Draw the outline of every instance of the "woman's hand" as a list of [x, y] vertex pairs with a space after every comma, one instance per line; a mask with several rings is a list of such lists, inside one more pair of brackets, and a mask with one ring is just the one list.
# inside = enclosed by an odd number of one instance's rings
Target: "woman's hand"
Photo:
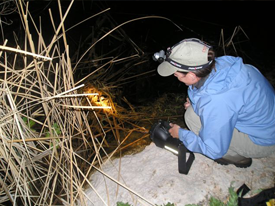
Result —
[[170, 123], [171, 128], [169, 130], [170, 135], [174, 138], [179, 138], [178, 132], [179, 133], [180, 126], [176, 124]]
[[189, 98], [187, 96], [186, 101], [184, 104], [185, 111], [191, 104], [190, 103], [190, 102]]

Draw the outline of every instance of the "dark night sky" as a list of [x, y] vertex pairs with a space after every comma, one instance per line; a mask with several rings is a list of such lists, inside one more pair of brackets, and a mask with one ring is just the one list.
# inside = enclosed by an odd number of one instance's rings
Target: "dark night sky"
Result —
[[178, 30], [172, 23], [164, 20], [156, 19], [152, 19], [134, 22], [123, 27], [132, 38], [141, 38], [141, 36], [149, 35], [152, 39], [151, 45], [147, 42], [149, 52], [151, 47], [152, 51], [165, 48], [173, 45], [184, 38], [195, 37], [202, 38], [206, 41], [213, 41], [218, 42], [222, 28], [225, 34], [225, 39], [230, 38], [236, 26], [241, 26], [250, 39], [248, 50], [255, 50], [255, 53], [263, 53], [264, 62], [269, 60], [264, 56], [275, 56], [273, 46], [275, 46], [273, 39], [275, 35], [274, 28], [274, 21], [273, 2], [234, 1], [228, 1], [224, 2], [218, 1], [92, 1], [84, 1], [84, 3], [80, 1], [76, 1], [74, 6], [80, 18], [84, 15], [89, 15], [100, 7], [101, 9], [106, 8], [111, 8], [109, 11], [116, 21], [119, 23], [135, 18], [145, 16], [156, 15], [169, 18], [183, 29], [183, 31]]
[[[220, 37], [221, 29], [223, 29], [225, 34], [225, 39], [230, 38], [236, 26], [241, 26], [250, 39], [249, 43], [251, 47], [247, 47], [248, 50], [254, 50], [255, 53], [261, 54], [264, 61], [268, 61], [268, 58], [275, 55], [274, 48], [275, 45], [273, 39], [275, 35], [274, 28], [274, 7], [273, 2], [269, 1], [174, 1], [88, 1], [76, 0], [66, 20], [65, 25], [67, 28], [92, 15], [106, 8], [110, 8], [109, 12], [118, 24], [122, 23], [128, 20], [144, 16], [156, 15], [168, 18], [181, 27], [183, 30], [182, 32], [171, 23], [165, 20], [153, 19], [138, 21], [122, 26], [130, 37], [139, 41], [145, 36], [149, 36], [152, 40], [146, 42], [149, 52], [166, 48], [173, 45], [182, 39], [192, 37], [200, 38], [212, 44], [218, 43]], [[34, 1], [30, 1], [29, 9], [33, 17], [38, 19], [41, 15], [43, 20], [48, 19], [48, 9], [51, 8], [54, 14], [58, 15], [57, 5], [57, 1], [53, 0], [49, 1]], [[70, 2], [62, 0], [61, 3], [65, 11]], [[81, 27], [77, 27], [78, 32]], [[83, 30], [87, 30], [86, 26]]]
[[[274, 29], [274, 6], [273, 2], [253, 1], [81, 1], [79, 0], [74, 2], [73, 6], [65, 22], [65, 27], [69, 28], [82, 20], [106, 8], [110, 8], [109, 12], [118, 25], [128, 20], [144, 16], [149, 16], [154, 15], [166, 17], [181, 27], [181, 31], [169, 21], [158, 19], [150, 19], [138, 21], [123, 26], [123, 28], [130, 38], [131, 38], [139, 45], [146, 45], [146, 53], [153, 53], [171, 46], [185, 38], [196, 37], [204, 40], [212, 44], [215, 48], [219, 40], [222, 28], [224, 30], [225, 40], [230, 38], [236, 26], [241, 26], [250, 39], [249, 41], [240, 44], [242, 52], [238, 55], [247, 57], [247, 63], [257, 66], [261, 71], [268, 72], [272, 67], [275, 72], [275, 48], [274, 38], [275, 34]], [[49, 17], [48, 9], [51, 8], [53, 15], [59, 16], [57, 8], [57, 1], [36, 1], [30, 1], [29, 10], [35, 20], [41, 16], [44, 23]], [[78, 26], [75, 33], [68, 34], [68, 39], [72, 39], [77, 43], [77, 35], [91, 32], [91, 21], [88, 25]], [[64, 13], [70, 1], [61, 1]], [[246, 40], [243, 34], [241, 38]], [[42, 24], [47, 26], [47, 23]]]
[[[194, 30], [194, 32], [203, 35], [210, 32], [215, 33], [220, 32], [221, 27], [222, 28], [232, 34], [233, 27], [240, 25], [248, 34], [252, 38], [259, 38], [266, 39], [266, 37], [271, 37], [274, 32], [270, 30], [274, 25], [274, 14], [272, 10], [274, 6], [272, 2], [235, 1], [152, 1], [83, 1], [79, 0], [74, 2], [72, 9], [69, 15], [69, 22], [75, 20], [75, 22], [98, 12], [105, 8], [110, 8], [111, 15], [120, 23], [133, 18], [150, 15], [157, 15], [169, 18], [178, 25]], [[48, 8], [52, 8], [57, 5], [56, 1], [30, 1], [30, 8], [33, 10], [32, 15], [48, 15]], [[165, 38], [169, 38], [165, 35], [166, 29], [159, 23], [151, 22], [151, 25], [148, 23], [149, 26], [154, 26], [156, 25], [155, 29], [161, 31], [162, 28], [163, 33], [159, 33]], [[64, 11], [70, 1], [60, 1], [64, 7]]]
[[[273, 10], [274, 6], [273, 2], [247, 1], [96, 1], [92, 3], [89, 1], [76, 2], [75, 6], [76, 10], [86, 8], [80, 17], [84, 14], [89, 14], [99, 8], [111, 8], [109, 11], [116, 21], [119, 23], [138, 17], [150, 15], [156, 15], [169, 18], [183, 29], [182, 32], [171, 23], [165, 20], [153, 19], [141, 21], [137, 21], [123, 27], [130, 36], [132, 38], [137, 40], [143, 36], [150, 36], [152, 40], [146, 42], [148, 48], [148, 52], [155, 52], [173, 45], [183, 39], [193, 37], [200, 38], [210, 43], [215, 47], [219, 40], [222, 28], [225, 35], [225, 40], [231, 37], [236, 26], [240, 26], [250, 39], [248, 42], [240, 44], [243, 54], [239, 53], [240, 56], [249, 56], [246, 60], [251, 64], [258, 66], [268, 68], [275, 65], [273, 58], [275, 54], [274, 46], [275, 48], [274, 38], [275, 34], [274, 23], [275, 19]], [[244, 35], [240, 36], [240, 40], [246, 40]]]

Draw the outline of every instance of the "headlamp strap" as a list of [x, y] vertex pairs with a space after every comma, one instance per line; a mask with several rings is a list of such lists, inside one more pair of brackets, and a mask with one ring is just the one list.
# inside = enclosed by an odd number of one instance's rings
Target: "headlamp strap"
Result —
[[189, 71], [203, 69], [207, 67], [211, 64], [213, 60], [212, 60], [205, 64], [196, 66], [187, 66], [179, 63], [169, 58], [167, 58], [164, 60], [168, 62], [172, 65], [180, 69], [189, 70]]
[[[180, 145], [179, 143], [178, 150], [179, 154], [178, 155], [178, 167], [179, 173], [184, 174], [186, 174], [187, 175], [195, 158], [194, 153], [190, 151], [188, 151], [186, 147], [185, 147], [183, 143], [181, 143]], [[191, 152], [190, 153], [188, 160], [186, 160], [186, 154], [187, 152]]]

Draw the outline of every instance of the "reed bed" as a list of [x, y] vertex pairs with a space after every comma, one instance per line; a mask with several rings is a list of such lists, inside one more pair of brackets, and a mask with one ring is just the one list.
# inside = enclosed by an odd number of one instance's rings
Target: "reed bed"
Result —
[[[137, 124], [148, 114], [137, 111], [125, 98], [121, 99], [125, 107], [114, 101], [113, 89], [118, 87], [118, 82], [111, 79], [121, 74], [120, 84], [133, 80], [122, 75], [131, 66], [139, 65], [147, 61], [141, 49], [129, 38], [125, 38], [124, 30], [119, 30], [122, 25], [113, 27], [109, 32], [104, 31], [105, 35], [98, 34], [91, 36], [93, 43], [83, 54], [77, 53], [71, 54], [67, 39], [64, 23], [72, 5], [72, 1], [65, 12], [61, 13], [61, 1], [58, 1], [60, 19], [58, 25], [49, 9], [49, 17], [52, 23], [52, 30], [54, 34], [47, 46], [43, 34], [43, 19], [39, 19], [38, 26], [28, 10], [29, 3], [18, 0], [15, 5], [22, 23], [25, 35], [23, 42], [19, 42], [15, 45], [9, 45], [9, 40], [5, 39], [0, 48], [1, 66], [0, 81], [0, 152], [1, 156], [0, 161], [0, 203], [3, 204], [8, 202], [14, 205], [74, 205], [78, 204], [85, 205], [91, 200], [85, 195], [84, 187], [93, 187], [89, 180], [89, 176], [95, 169], [99, 171], [101, 164], [105, 161], [110, 161], [115, 155], [119, 156], [124, 149], [148, 138], [148, 129]], [[123, 55], [111, 56], [116, 52], [122, 50], [118, 45], [109, 56], [103, 50], [101, 57], [95, 48], [98, 42], [109, 36], [114, 35], [114, 31], [119, 32], [114, 38], [120, 41], [125, 41], [132, 52]], [[123, 63], [127, 65], [122, 70], [115, 72], [110, 70], [113, 64]], [[109, 10], [107, 9], [86, 19], [85, 21], [100, 15]], [[129, 137], [135, 134], [135, 141], [129, 141]], [[130, 192], [142, 198], [132, 190], [128, 188]], [[82, 77], [76, 80], [75, 73]], [[160, 118], [155, 113], [155, 119]], [[87, 59], [93, 60], [87, 63]], [[83, 72], [89, 72], [84, 76]]]

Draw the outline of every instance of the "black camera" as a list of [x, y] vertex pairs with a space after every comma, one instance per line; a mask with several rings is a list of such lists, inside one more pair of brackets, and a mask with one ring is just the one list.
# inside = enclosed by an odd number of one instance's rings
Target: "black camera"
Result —
[[[188, 173], [195, 158], [194, 154], [188, 150], [180, 140], [171, 136], [169, 132], [170, 126], [170, 122], [161, 120], [160, 120], [152, 126], [150, 130], [150, 137], [151, 139], [158, 147], [166, 149], [178, 156], [178, 165], [179, 173], [185, 174], [189, 174]], [[186, 153], [189, 152], [190, 154], [188, 160], [186, 160]]]
[[164, 148], [172, 152], [177, 155], [178, 155], [178, 147], [181, 143], [182, 142], [178, 139], [174, 138], [170, 135], [169, 130], [171, 128], [168, 121], [159, 120], [158, 122], [153, 125], [150, 131], [150, 137], [151, 139], [156, 145], [157, 146], [161, 148]]

